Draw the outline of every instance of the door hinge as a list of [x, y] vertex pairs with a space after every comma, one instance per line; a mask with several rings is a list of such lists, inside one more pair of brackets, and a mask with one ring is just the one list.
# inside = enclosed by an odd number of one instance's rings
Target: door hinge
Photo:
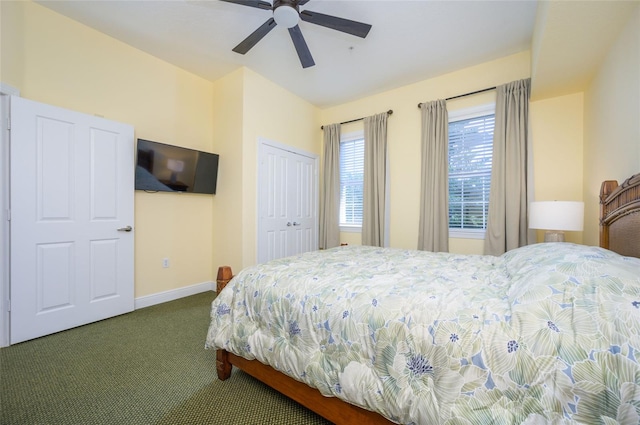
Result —
[[11, 301], [9, 300], [7, 300], [6, 305], [6, 311], [10, 312], [11, 310]]
[[11, 210], [9, 209], [7, 209], [6, 212], [7, 221], [11, 221]]
[[11, 121], [10, 117], [7, 117], [7, 130], [9, 130], [10, 132], [11, 128]]

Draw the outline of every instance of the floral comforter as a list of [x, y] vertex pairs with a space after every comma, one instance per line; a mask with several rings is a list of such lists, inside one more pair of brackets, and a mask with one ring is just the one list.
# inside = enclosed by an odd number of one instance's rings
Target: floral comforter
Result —
[[206, 348], [222, 348], [248, 359], [257, 359], [319, 390], [324, 395], [338, 397], [403, 424], [640, 424], [640, 259], [624, 257], [600, 248], [559, 243], [530, 245], [499, 256], [470, 256], [357, 246], [341, 247], [277, 260], [242, 270], [213, 302]]

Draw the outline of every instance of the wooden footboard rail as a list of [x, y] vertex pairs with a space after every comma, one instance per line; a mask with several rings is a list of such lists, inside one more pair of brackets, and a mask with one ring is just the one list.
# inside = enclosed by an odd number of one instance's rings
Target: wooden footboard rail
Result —
[[[236, 366], [241, 370], [268, 385], [274, 389], [330, 421], [336, 424], [354, 424], [388, 425], [393, 423], [377, 413], [352, 405], [334, 397], [325, 397], [316, 389], [294, 379], [256, 360], [248, 360], [220, 348], [216, 354], [216, 366], [218, 378], [223, 381], [229, 378], [231, 374], [232, 366]], [[230, 267], [224, 266], [218, 269], [217, 282], [217, 288], [218, 294], [229, 283], [233, 275]]]

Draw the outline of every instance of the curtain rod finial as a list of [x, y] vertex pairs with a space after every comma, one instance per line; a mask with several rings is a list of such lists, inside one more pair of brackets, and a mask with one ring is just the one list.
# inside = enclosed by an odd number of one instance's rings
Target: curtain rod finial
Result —
[[417, 107], [420, 109], [421, 109], [422, 105], [422, 103], [418, 103]]

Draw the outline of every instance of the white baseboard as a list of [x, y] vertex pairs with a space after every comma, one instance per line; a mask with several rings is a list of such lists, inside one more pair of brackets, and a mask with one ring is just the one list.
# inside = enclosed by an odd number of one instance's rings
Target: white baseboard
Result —
[[209, 282], [205, 282], [189, 286], [140, 297], [136, 298], [134, 306], [135, 310], [175, 300], [185, 297], [208, 291], [216, 291], [216, 283], [211, 281]]

